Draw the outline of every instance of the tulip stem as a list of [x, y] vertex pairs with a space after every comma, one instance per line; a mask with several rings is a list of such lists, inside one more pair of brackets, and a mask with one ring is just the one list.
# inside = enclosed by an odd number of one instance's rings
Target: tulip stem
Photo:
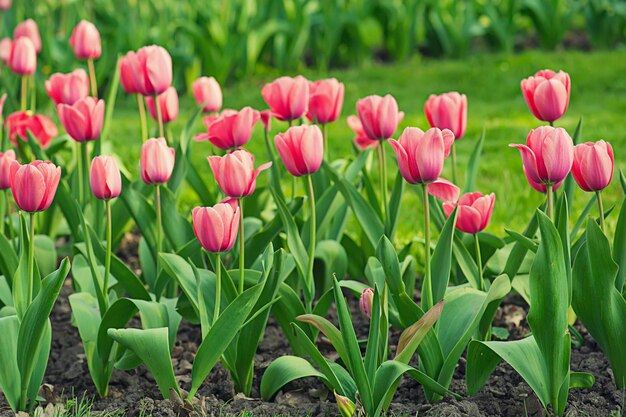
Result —
[[547, 202], [547, 213], [549, 218], [554, 222], [554, 205], [553, 188], [553, 184], [546, 184]]
[[[220, 314], [221, 300], [221, 268], [222, 270], [221, 261], [221, 253], [216, 254], [217, 259], [216, 264], [216, 278], [215, 297], [215, 301], [213, 319], [212, 323], [214, 326]], [[198, 295], [201, 297], [203, 295]]]
[[310, 292], [310, 296], [308, 297], [307, 304], [308, 311], [312, 311], [312, 303], [314, 296], [314, 289], [315, 287], [313, 270], [314, 266], [316, 239], [316, 208], [314, 190], [312, 179], [312, 175], [307, 175], [307, 184], [308, 196], [310, 204], [310, 216], [309, 220], [310, 226], [309, 239], [309, 245], [307, 277], [307, 282], [304, 284], [308, 287], [305, 294]]
[[[83, 196], [84, 200], [82, 203], [85, 207], [87, 204], [89, 192], [89, 183], [88, 174], [90, 169], [89, 164], [88, 146], [88, 142], [81, 142], [82, 166], [82, 170], [81, 174], [83, 178]], [[102, 224], [99, 221], [98, 224]]]
[[457, 185], [457, 180], [456, 159], [456, 148], [454, 142], [451, 147], [451, 154], [452, 174], [452, 182]]
[[105, 269], [103, 284], [103, 292], [105, 301], [105, 305], [109, 306], [108, 305], [108, 284], [110, 273], [111, 258], [112, 246], [112, 222], [111, 207], [111, 203], [109, 199], [105, 200], [106, 212], [107, 227], [106, 232], [106, 238], [107, 244], [106, 248]]
[[244, 210], [243, 212], [244, 201], [243, 197], [239, 199], [240, 214], [239, 231], [239, 272], [240, 274], [238, 291], [239, 289], [239, 294], [243, 293], [244, 289], [245, 274], [244, 263], [245, 260], [244, 255], [245, 248], [244, 227]]
[[28, 81], [28, 77], [26, 76], [22, 76], [21, 79], [21, 110], [26, 112], [27, 108], [27, 97]]
[[383, 223], [386, 223], [387, 211], [387, 180], [386, 165], [384, 145], [385, 141], [381, 141], [378, 147], [378, 153], [380, 176], [381, 204], [382, 210], [382, 217]]
[[33, 296], [34, 276], [34, 246], [35, 230], [34, 213], [29, 213], [29, 218], [30, 222], [29, 227], [29, 241], [28, 264], [28, 288], [27, 292], [28, 296], [28, 306], [32, 301]]
[[481, 253], [479, 240], [478, 233], [475, 233], [474, 236], [475, 247], [476, 253], [476, 260], [478, 269], [479, 277], [479, 288], [482, 292], [483, 291], [485, 290], [485, 286], [483, 278], [483, 269]]
[[93, 59], [89, 58], [87, 62], [88, 66], [90, 83], [91, 93], [94, 98], [98, 98], [98, 93], [96, 77], [95, 69]]
[[147, 131], [147, 123], [145, 107], [144, 100], [143, 96], [140, 94], [136, 94], [140, 120], [142, 142], [146, 142], [148, 134]]
[[161, 207], [160, 184], [155, 184], [155, 196], [156, 218], [157, 225], [156, 248], [156, 278], [155, 282], [157, 282], [159, 277], [160, 271], [160, 253], [162, 249], [162, 220]]
[[600, 225], [603, 232], [605, 232], [605, 223], [603, 203], [602, 198], [601, 191], [597, 191], [596, 193], [598, 205], [600, 221]]
[[160, 105], [160, 101], [158, 96], [154, 96], [154, 100], [157, 116], [159, 131], [159, 137], [164, 137], [164, 128], [163, 123], [162, 110]]
[[76, 141], [76, 153], [77, 167], [78, 187], [79, 203], [82, 207], [84, 199], [83, 174], [83, 170], [82, 155], [81, 157], [82, 152], [81, 143]]
[[425, 237], [425, 271], [424, 280], [422, 288], [422, 301], [425, 311], [429, 310], [433, 304], [433, 296], [431, 279], [430, 250], [430, 213], [428, 187], [427, 184], [422, 184], [424, 207], [424, 221], [425, 227], [424, 231]]

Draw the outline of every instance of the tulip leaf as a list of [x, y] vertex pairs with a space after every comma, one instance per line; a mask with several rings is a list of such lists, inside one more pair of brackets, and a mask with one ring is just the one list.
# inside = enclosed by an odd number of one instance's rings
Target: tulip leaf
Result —
[[[563, 187], [564, 194], [567, 199], [567, 206], [572, 207], [575, 188], [575, 184], [573, 176], [570, 172], [566, 178], [564, 182]], [[578, 144], [581, 138], [583, 125], [583, 120], [580, 116], [577, 126], [573, 135], [572, 136], [572, 140], [574, 145]]]
[[142, 193], [133, 187], [131, 183], [123, 177], [123, 186], [124, 192], [121, 193], [119, 198], [121, 199], [140, 231], [143, 238], [147, 241], [153, 256], [156, 256], [156, 227], [155, 222], [156, 214], [153, 207]]
[[12, 243], [6, 238], [4, 234], [0, 234], [0, 275], [3, 275], [6, 279], [9, 286], [12, 286], [13, 276], [17, 269], [18, 268], [19, 260], [18, 256], [15, 251]]
[[315, 259], [321, 261], [321, 271], [316, 268], [314, 275], [318, 279], [317, 286], [317, 293], [324, 293], [332, 287], [332, 279], [334, 275], [340, 280], [346, 276], [348, 263], [346, 251], [337, 241], [331, 240], [324, 240], [317, 242], [315, 249]]
[[20, 371], [17, 363], [18, 337], [20, 325], [19, 318], [15, 315], [8, 315], [10, 316], [0, 317], [0, 334], [2, 334], [2, 343], [0, 343], [0, 362], [3, 366], [0, 366], [0, 390], [4, 395], [12, 410], [17, 410], [19, 405], [20, 395]]
[[[453, 241], [455, 234], [455, 225], [457, 220], [458, 212], [456, 208], [446, 221], [441, 231], [441, 233], [431, 259], [432, 273], [431, 275], [433, 299], [425, 305], [434, 305], [443, 299], [448, 286], [452, 262]], [[423, 294], [424, 299], [427, 294]], [[430, 248], [425, 249], [430, 251]]]
[[514, 241], [519, 243], [525, 248], [529, 251], [536, 253], [538, 249], [538, 243], [526, 236], [517, 232], [511, 230], [505, 229], [505, 231]]
[[481, 156], [484, 142], [485, 138], [486, 129], [483, 128], [481, 135], [475, 145], [467, 165], [465, 185], [463, 189], [463, 193], [471, 192], [476, 189], [475, 185]]
[[396, 176], [390, 197], [387, 209], [388, 215], [386, 219], [385, 230], [385, 235], [389, 237], [392, 241], [394, 236], [396, 229], [400, 211], [401, 201], [405, 185], [402, 175], [398, 172]]
[[360, 225], [368, 239], [372, 247], [376, 247], [380, 239], [384, 234], [384, 226], [376, 212], [372, 207], [355, 188], [352, 184], [344, 179], [340, 179], [338, 183], [336, 183], [339, 190], [352, 210]]
[[[510, 280], [513, 280], [517, 274], [529, 250], [526, 245], [519, 242], [516, 242], [512, 249], [508, 258], [503, 272], [508, 276]], [[537, 216], [532, 216], [523, 234], [524, 237], [531, 239], [534, 237], [538, 227]]]
[[163, 227], [165, 235], [176, 252], [187, 244], [190, 240], [195, 238], [193, 229], [189, 221], [178, 212], [176, 201], [176, 197], [172, 191], [165, 187], [161, 187], [161, 197], [163, 221]]
[[619, 215], [615, 231], [613, 245], [613, 258], [618, 265], [617, 276], [614, 283], [615, 288], [621, 293], [624, 287], [624, 283], [626, 279], [626, 199], [623, 199], [622, 206]]
[[265, 401], [269, 401], [284, 385], [295, 380], [307, 377], [318, 377], [326, 381], [325, 375], [313, 367], [309, 362], [304, 359], [299, 357], [286, 355], [275, 359], [267, 368], [262, 379], [260, 389], [261, 396]]
[[103, 123], [101, 131], [99, 143], [103, 143], [106, 140], [113, 115], [116, 101], [117, 94], [119, 87], [120, 79], [120, 75], [119, 66], [121, 57], [118, 54], [116, 61], [114, 71], [112, 75], [112, 78], [109, 84], [109, 88], [106, 101], [106, 109]]

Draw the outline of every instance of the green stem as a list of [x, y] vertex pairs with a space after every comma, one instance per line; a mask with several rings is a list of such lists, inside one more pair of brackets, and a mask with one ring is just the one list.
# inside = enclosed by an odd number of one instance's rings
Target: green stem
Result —
[[89, 187], [89, 168], [90, 170], [89, 163], [89, 157], [88, 146], [89, 142], [81, 142], [82, 170], [82, 174], [83, 178], [82, 182], [83, 186], [83, 196], [84, 200], [82, 203], [84, 209], [88, 201], [88, 197], [90, 192]]
[[162, 220], [161, 207], [160, 184], [156, 184], [155, 189], [155, 200], [156, 214], [157, 230], [156, 243], [157, 247], [156, 264], [156, 277], [158, 281], [158, 279], [160, 272], [160, 253], [162, 249]]
[[293, 175], [292, 177], [291, 186], [291, 199], [292, 201], [295, 199], [296, 195], [296, 179]]
[[245, 259], [244, 254], [245, 248], [244, 225], [244, 212], [243, 208], [244, 204], [243, 197], [239, 199], [240, 216], [239, 231], [239, 271], [240, 273], [238, 291], [239, 289], [239, 294], [243, 293], [244, 289], [245, 274], [244, 263]]
[[596, 193], [598, 205], [600, 220], [600, 225], [603, 232], [605, 232], [605, 224], [604, 211], [602, 198], [601, 191], [597, 191]]
[[83, 175], [82, 156], [81, 143], [76, 141], [76, 152], [77, 166], [78, 188], [78, 200], [81, 208], [84, 200], [83, 191], [84, 191], [83, 184]]
[[452, 182], [457, 185], [457, 180], [456, 159], [456, 150], [455, 143], [453, 143], [451, 149], [451, 154], [452, 174]]
[[315, 289], [313, 270], [314, 266], [316, 239], [316, 209], [314, 189], [311, 175], [307, 175], [307, 185], [308, 197], [310, 204], [310, 217], [309, 221], [310, 225], [309, 240], [309, 247], [307, 273], [307, 284], [308, 289], [305, 293], [310, 293], [309, 299], [307, 300], [307, 307], [309, 312], [312, 311], [312, 304], [314, 296], [314, 287]]
[[164, 127], [163, 123], [162, 110], [160, 105], [160, 101], [158, 96], [154, 96], [154, 100], [157, 116], [158, 125], [159, 129], [159, 137], [164, 137]]
[[386, 162], [384, 146], [385, 141], [381, 141], [378, 147], [379, 170], [380, 172], [380, 190], [381, 198], [382, 216], [383, 224], [387, 223], [386, 222], [387, 213], [387, 183]]
[[137, 102], [139, 113], [141, 129], [142, 141], [144, 143], [147, 139], [148, 133], [146, 113], [145, 106], [144, 98], [141, 94], [137, 94]]
[[476, 252], [478, 270], [479, 274], [479, 282], [480, 290], [483, 291], [485, 290], [485, 286], [483, 278], [483, 270], [479, 238], [477, 233], [474, 234], [474, 235], [475, 248]]
[[433, 304], [433, 296], [431, 278], [431, 269], [430, 260], [431, 256], [430, 251], [430, 213], [428, 189], [427, 184], [422, 184], [424, 207], [424, 224], [425, 246], [425, 272], [422, 295], [422, 299], [425, 311], [429, 310]]
[[554, 222], [554, 207], [553, 184], [546, 184], [547, 202], [547, 213], [549, 218]]
[[213, 325], [215, 324], [220, 314], [221, 300], [221, 258], [220, 253], [217, 253], [216, 272], [216, 282], [215, 297], [215, 301], [213, 319]]
[[92, 58], [89, 58], [87, 62], [88, 63], [89, 77], [90, 81], [91, 95], [95, 98], [99, 97], [98, 96], [97, 84], [94, 63]]
[[28, 77], [24, 75], [24, 76], [21, 77], [21, 111], [23, 111], [27, 110], [27, 95], [28, 81]]
[[28, 287], [27, 291], [28, 297], [28, 306], [32, 302], [33, 296], [34, 278], [34, 246], [35, 230], [34, 213], [29, 213], [29, 218], [30, 222], [29, 227], [29, 241], [28, 264]]
[[112, 248], [112, 227], [111, 204], [109, 199], [105, 200], [106, 212], [107, 229], [106, 230], [106, 248], [105, 269], [103, 287], [103, 292], [105, 300], [105, 303], [108, 307], [108, 284], [110, 273], [111, 258]]
[[551, 121], [549, 122], [549, 126], [554, 127], [554, 123], [555, 122]]

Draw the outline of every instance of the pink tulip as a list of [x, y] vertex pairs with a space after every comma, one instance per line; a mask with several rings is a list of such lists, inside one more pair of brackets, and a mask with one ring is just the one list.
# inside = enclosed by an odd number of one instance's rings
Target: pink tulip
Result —
[[19, 208], [24, 211], [32, 213], [47, 210], [54, 199], [61, 175], [61, 168], [54, 165], [52, 162], [37, 160], [25, 165], [21, 165], [15, 160], [11, 166], [11, 188], [14, 199]]
[[2, 120], [3, 114], [4, 105], [6, 101], [7, 97], [7, 93], [5, 93], [1, 96], [0, 97], [0, 120]]
[[457, 206], [458, 212], [456, 228], [461, 231], [470, 234], [475, 234], [485, 229], [489, 223], [493, 211], [495, 200], [495, 194], [484, 195], [478, 192], [464, 194], [457, 203], [448, 202], [443, 204], [443, 211], [448, 218]]
[[175, 161], [175, 152], [174, 148], [168, 147], [165, 138], [152, 138], [143, 144], [141, 153], [140, 164], [141, 177], [144, 183], [149, 184], [162, 184], [168, 182], [173, 172]]
[[12, 0], [0, 0], [0, 10], [6, 11], [10, 9], [12, 4]]
[[424, 132], [418, 128], [409, 127], [404, 130], [398, 141], [391, 139], [389, 141], [396, 154], [401, 174], [406, 181], [412, 184], [426, 184], [434, 181], [439, 178], [443, 167], [444, 160], [449, 153], [451, 147], [454, 140], [454, 136], [451, 131], [446, 129], [442, 131], [437, 128], [432, 128]]
[[172, 60], [167, 50], [159, 46], [153, 45], [140, 48], [137, 52], [136, 57], [137, 70], [133, 69], [134, 83], [136, 88], [139, 93], [145, 96], [154, 96], [165, 92], [172, 82]]
[[557, 73], [551, 70], [543, 70], [537, 72], [535, 75], [521, 81], [521, 87], [524, 98], [530, 110], [536, 118], [543, 121], [552, 122], [562, 117], [565, 113], [567, 109], [570, 97], [570, 77], [566, 72], [560, 71]]
[[22, 76], [31, 75], [35, 72], [37, 64], [37, 57], [35, 48], [31, 40], [26, 37], [20, 37], [11, 43], [11, 52], [9, 62], [11, 70], [15, 73]]
[[46, 148], [52, 139], [58, 134], [58, 130], [55, 124], [46, 116], [25, 111], [17, 111], [6, 117], [4, 124], [5, 129], [8, 129], [9, 134], [9, 138], [16, 147], [18, 138], [24, 141], [28, 141], [28, 132], [30, 132], [38, 142], [42, 148]]
[[597, 142], [588, 142], [577, 145], [574, 149], [574, 160], [572, 168], [572, 175], [581, 189], [588, 192], [592, 191], [594, 192], [599, 191], [607, 187], [610, 183], [612, 179], [614, 168], [614, 156], [612, 146], [607, 142], [601, 140]]
[[[532, 188], [541, 193], [546, 194], [547, 192], [547, 188], [545, 184], [541, 183], [537, 183], [532, 180], [529, 176], [525, 167], [523, 169], [526, 179], [528, 183]], [[552, 186], [552, 190], [555, 191], [561, 186], [564, 180], [560, 180], [562, 181], [556, 183]]]
[[357, 112], [365, 133], [368, 138], [372, 140], [387, 140], [393, 136], [401, 119], [396, 100], [390, 94], [383, 97], [372, 95], [357, 101]]
[[103, 125], [105, 105], [104, 100], [98, 100], [90, 96], [77, 101], [73, 105], [61, 104], [57, 106], [58, 115], [61, 122], [68, 134], [75, 140], [79, 142], [91, 141], [98, 138]]
[[228, 196], [234, 198], [239, 198], [251, 195], [255, 191], [256, 185], [256, 179], [260, 172], [270, 167], [272, 163], [270, 162], [263, 164], [255, 170], [254, 165], [254, 155], [245, 150], [240, 149], [221, 157], [219, 156], [209, 156], [208, 161], [214, 176], [222, 192]]
[[12, 46], [12, 41], [10, 38], [6, 37], [0, 40], [0, 61], [3, 65], [8, 66], [9, 66], [11, 54]]
[[28, 19], [15, 27], [13, 34], [13, 39], [16, 40], [22, 37], [25, 37], [30, 39], [35, 49], [37, 54], [41, 51], [42, 47], [42, 43], [38, 27], [36, 23], [33, 19]]
[[90, 175], [90, 181], [92, 192], [97, 199], [107, 200], [118, 197], [121, 192], [122, 185], [120, 172], [116, 160], [110, 156], [101, 155], [95, 157], [92, 161]]
[[8, 150], [5, 152], [0, 152], [0, 189], [3, 190], [9, 189], [11, 186], [11, 167], [13, 162], [16, 161], [16, 153], [12, 150]]
[[508, 145], [520, 150], [521, 155], [526, 175], [532, 182], [542, 184], [555, 184], [563, 181], [569, 172], [572, 166], [574, 155], [574, 149], [572, 139], [563, 128], [555, 128], [548, 126], [543, 126], [536, 129], [531, 130], [527, 138], [526, 145], [516, 144]]
[[359, 307], [362, 314], [367, 317], [371, 318], [372, 309], [374, 294], [374, 290], [368, 287], [363, 290], [359, 300]]
[[137, 94], [138, 90], [135, 81], [135, 74], [139, 69], [139, 65], [136, 52], [130, 51], [128, 53], [120, 58], [120, 64], [119, 68], [120, 74], [120, 81], [122, 86], [124, 90], [127, 94]]
[[317, 125], [302, 125], [289, 128], [285, 133], [281, 133], [275, 136], [275, 145], [282, 160], [287, 170], [294, 176], [301, 176], [311, 174], [315, 172], [320, 168], [323, 158], [323, 138], [322, 133]]
[[46, 92], [56, 105], [63, 104], [72, 105], [79, 100], [89, 96], [89, 79], [87, 73], [82, 69], [77, 69], [67, 74], [57, 73], [53, 74], [45, 83]]
[[193, 94], [197, 104], [203, 108], [203, 112], [218, 112], [222, 106], [222, 91], [219, 84], [214, 77], [200, 77], [199, 79], [195, 80], [192, 86]]
[[272, 114], [270, 110], [264, 110], [260, 112], [260, 119], [262, 123], [264, 126], [265, 131], [268, 132], [271, 130], [271, 124]]
[[240, 211], [238, 207], [227, 202], [219, 203], [212, 207], [198, 207], [194, 208], [192, 214], [194, 231], [197, 238], [203, 248], [209, 252], [216, 253], [229, 251], [235, 245], [240, 219]]
[[311, 121], [321, 124], [324, 124], [336, 121], [340, 117], [344, 99], [344, 85], [334, 78], [315, 81], [309, 83], [309, 98], [307, 118]]
[[[168, 123], [174, 121], [178, 117], [179, 109], [179, 100], [177, 92], [174, 87], [169, 87], [165, 92], [157, 96], [160, 106], [163, 123]], [[156, 121], [159, 119], [156, 111], [155, 101], [155, 97], [148, 96], [146, 99], [146, 104], [152, 118]]]
[[221, 115], [215, 118], [205, 118], [205, 124], [207, 128], [207, 132], [196, 135], [194, 139], [198, 141], [208, 140], [217, 147], [223, 150], [231, 150], [244, 145], [250, 140], [253, 128], [260, 118], [260, 113], [250, 107], [245, 107], [239, 111], [227, 110], [223, 111]]
[[369, 139], [364, 130], [362, 124], [360, 120], [357, 116], [351, 115], [347, 117], [347, 123], [350, 128], [356, 135], [353, 139], [354, 144], [361, 150], [364, 151], [369, 148], [375, 148], [379, 145], [379, 141]]
[[101, 53], [101, 44], [100, 33], [94, 24], [85, 20], [81, 20], [73, 30], [69, 41], [77, 58], [81, 60], [92, 59], [96, 59], [100, 57]]
[[265, 85], [262, 89], [261, 93], [265, 101], [269, 106], [272, 112], [273, 116], [282, 121], [290, 121], [298, 119], [307, 113], [309, 101], [309, 82], [302, 76], [297, 76], [293, 78], [289, 77], [281, 77]]
[[436, 127], [440, 129], [450, 129], [453, 133], [456, 140], [461, 139], [465, 133], [467, 122], [467, 99], [466, 95], [455, 92], [452, 92], [439, 95], [430, 95], [425, 104], [425, 114], [431, 127]]
[[444, 202], [454, 202], [454, 203], [458, 200], [460, 193], [460, 188], [451, 182], [443, 178], [439, 178], [428, 185], [428, 193], [438, 199]]

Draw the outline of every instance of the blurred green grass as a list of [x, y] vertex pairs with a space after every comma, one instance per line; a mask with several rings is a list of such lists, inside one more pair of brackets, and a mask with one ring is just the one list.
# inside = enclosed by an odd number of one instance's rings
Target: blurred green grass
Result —
[[[456, 90], [468, 95], [469, 109], [467, 136], [456, 142], [461, 185], [466, 164], [483, 129], [486, 135], [477, 181], [477, 189], [484, 193], [495, 192], [497, 197], [492, 223], [487, 230], [501, 235], [505, 229], [521, 230], [544, 197], [529, 187], [524, 177], [519, 152], [508, 147], [508, 143], [523, 143], [529, 130], [540, 125], [527, 109], [520, 91], [520, 80], [543, 68], [562, 69], [571, 74], [572, 84], [571, 101], [566, 115], [555, 125], [565, 127], [572, 136], [579, 119], [583, 118], [582, 141], [605, 139], [612, 143], [616, 154], [616, 173], [612, 184], [605, 192], [605, 209], [618, 203], [623, 196], [619, 182], [619, 170], [625, 166], [621, 156], [626, 143], [626, 49], [588, 53], [577, 51], [547, 52], [533, 51], [515, 55], [475, 55], [462, 60], [415, 60], [394, 64], [372, 64], [360, 68], [330, 71], [326, 73], [307, 71], [302, 74], [311, 79], [335, 77], [345, 84], [345, 101], [341, 120], [329, 126], [330, 158], [345, 157], [352, 154], [352, 134], [344, 119], [354, 112], [357, 99], [370, 94], [393, 94], [406, 115], [395, 137], [407, 126], [429, 127], [422, 110], [428, 94]], [[141, 143], [134, 99], [119, 97], [109, 137], [115, 153], [119, 155], [132, 172], [136, 173]], [[259, 92], [263, 84], [282, 74], [274, 73], [250, 78], [224, 88], [224, 108], [240, 108], [247, 105], [260, 109], [267, 108]], [[423, 234], [421, 205], [416, 190], [407, 187], [402, 205], [398, 234], [401, 243]], [[209, 143], [194, 144], [194, 162], [209, 184], [214, 182], [205, 158], [212, 152]], [[191, 97], [181, 97], [180, 118], [170, 127], [176, 136], [197, 107]], [[259, 163], [267, 159], [262, 136], [262, 128], [260, 122], [248, 147], [255, 154]], [[573, 219], [582, 209], [590, 197], [577, 188], [572, 213]], [[396, 172], [394, 155], [389, 146], [387, 154], [390, 168], [390, 187]], [[183, 197], [181, 210], [187, 210], [197, 201], [191, 192]], [[272, 134], [286, 129], [286, 124], [273, 121]], [[450, 179], [450, 167], [447, 161], [443, 176]], [[203, 131], [202, 123], [198, 119], [194, 133]]]

